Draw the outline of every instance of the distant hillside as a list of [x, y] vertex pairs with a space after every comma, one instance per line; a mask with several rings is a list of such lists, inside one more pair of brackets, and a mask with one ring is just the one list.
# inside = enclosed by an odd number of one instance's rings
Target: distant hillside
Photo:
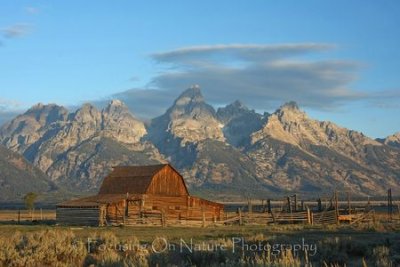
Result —
[[22, 201], [23, 196], [28, 192], [32, 192], [46, 194], [51, 193], [57, 190], [57, 186], [40, 170], [34, 166], [17, 153], [10, 151], [0, 144], [0, 202], [5, 201]]

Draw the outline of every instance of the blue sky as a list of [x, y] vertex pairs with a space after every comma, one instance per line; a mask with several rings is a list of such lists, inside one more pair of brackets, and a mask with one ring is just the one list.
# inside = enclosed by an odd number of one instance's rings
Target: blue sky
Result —
[[51, 1], [5, 0], [0, 2], [0, 117], [5, 118], [38, 102], [73, 106], [88, 101], [100, 103], [111, 98], [119, 98], [125, 101], [139, 117], [147, 118], [159, 115], [169, 106], [178, 94], [192, 84], [200, 84], [206, 99], [217, 107], [238, 99], [258, 111], [272, 111], [284, 102], [294, 100], [314, 118], [332, 121], [347, 128], [358, 130], [372, 137], [382, 137], [400, 131], [400, 75], [399, 30], [400, 22], [400, 1], [174, 1]]

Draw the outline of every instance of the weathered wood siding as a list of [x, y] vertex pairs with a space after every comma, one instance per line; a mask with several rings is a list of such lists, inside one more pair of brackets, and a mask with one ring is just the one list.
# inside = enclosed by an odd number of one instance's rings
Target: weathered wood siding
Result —
[[116, 203], [108, 204], [105, 209], [106, 209], [106, 222], [104, 223], [111, 224], [123, 224], [126, 211], [125, 210], [125, 200], [121, 200], [120, 202]]
[[167, 165], [159, 171], [153, 178], [148, 188], [146, 193], [149, 194], [165, 195], [172, 196], [188, 196], [188, 192], [183, 179], [171, 166]]
[[143, 195], [141, 200], [131, 201], [127, 201], [128, 205], [125, 219], [130, 218], [140, 218], [145, 213], [149, 213], [158, 212], [164, 215], [166, 220], [180, 220], [178, 219], [187, 220], [202, 220], [203, 216], [208, 220], [221, 220], [223, 217], [223, 205], [198, 198], [189, 196], [177, 196], [173, 197], [169, 196], [151, 195]]
[[91, 207], [93, 208], [85, 207], [86, 208], [72, 207], [69, 208], [65, 207], [57, 207], [56, 212], [56, 220], [58, 224], [67, 225], [82, 225], [95, 226], [99, 226], [99, 208]]

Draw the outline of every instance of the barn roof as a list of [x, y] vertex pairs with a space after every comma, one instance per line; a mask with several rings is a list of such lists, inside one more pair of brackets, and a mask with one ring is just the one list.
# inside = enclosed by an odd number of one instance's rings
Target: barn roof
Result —
[[147, 189], [150, 184], [152, 180], [153, 176], [166, 166], [170, 164], [158, 164], [160, 165], [136, 166], [120, 166], [114, 167], [113, 171], [107, 176], [105, 178], [100, 188], [99, 194], [123, 194], [128, 192], [131, 194], [145, 194]]
[[[165, 167], [168, 166], [171, 168], [183, 178], [170, 164], [157, 164], [159, 165], [136, 166], [121, 166], [113, 167], [113, 171], [105, 177], [97, 195], [66, 201], [56, 205], [59, 207], [97, 207], [102, 204], [116, 203], [127, 198], [131, 200], [140, 199], [141, 195], [145, 194], [154, 176]], [[188, 192], [185, 182], [183, 182], [186, 192]]]

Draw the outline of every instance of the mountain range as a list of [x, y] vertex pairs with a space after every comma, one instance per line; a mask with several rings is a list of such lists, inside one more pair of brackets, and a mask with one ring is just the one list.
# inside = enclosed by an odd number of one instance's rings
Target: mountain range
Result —
[[[122, 165], [152, 164], [162, 162], [171, 162], [182, 174], [193, 193], [217, 200], [233, 200], [251, 197], [264, 198], [289, 194], [294, 192], [311, 197], [331, 192], [335, 189], [349, 191], [356, 195], [384, 195], [388, 187], [400, 192], [400, 133], [383, 139], [374, 140], [358, 132], [341, 127], [331, 122], [312, 119], [293, 102], [286, 103], [271, 114], [259, 114], [238, 101], [216, 110], [206, 102], [198, 87], [192, 87], [183, 92], [165, 113], [146, 124], [135, 117], [121, 101], [114, 100], [101, 110], [87, 103], [73, 113], [65, 108], [54, 104], [47, 105], [37, 104], [0, 128], [0, 143], [15, 155], [21, 155], [50, 178], [46, 180], [55, 186], [79, 193], [96, 192], [103, 178], [113, 166]], [[20, 182], [16, 181], [13, 187], [17, 189]]]

